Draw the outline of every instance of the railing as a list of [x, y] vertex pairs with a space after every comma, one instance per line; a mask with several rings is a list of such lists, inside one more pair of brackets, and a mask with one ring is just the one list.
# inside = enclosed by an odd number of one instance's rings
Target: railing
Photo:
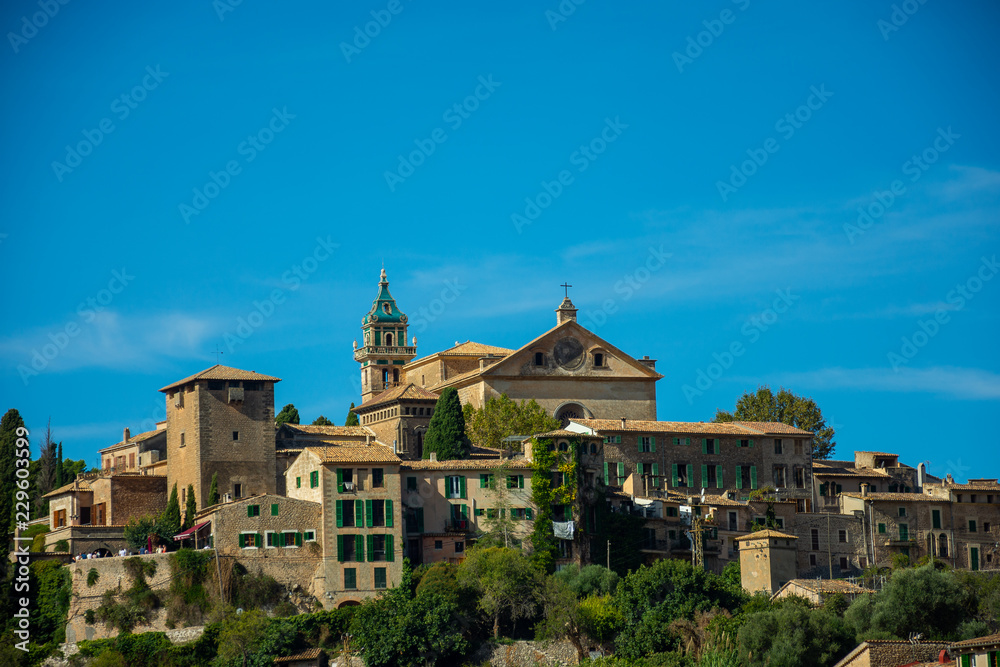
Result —
[[354, 357], [356, 361], [362, 360], [371, 355], [373, 356], [377, 355], [380, 356], [385, 355], [389, 356], [396, 355], [416, 355], [416, 347], [394, 346], [390, 347], [382, 346], [365, 346], [354, 351]]
[[469, 526], [470, 522], [466, 520], [452, 520], [445, 523], [445, 532], [467, 532], [470, 530]]

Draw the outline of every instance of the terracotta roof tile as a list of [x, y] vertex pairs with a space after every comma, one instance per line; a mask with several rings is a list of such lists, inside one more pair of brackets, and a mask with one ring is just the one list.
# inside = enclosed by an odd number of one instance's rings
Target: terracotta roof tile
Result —
[[322, 652], [322, 648], [312, 648], [303, 651], [295, 655], [277, 658], [273, 659], [275, 663], [279, 663], [302, 660], [314, 660], [318, 658]]
[[338, 437], [358, 437], [371, 436], [372, 432], [361, 426], [312, 425], [286, 424], [283, 425], [291, 431], [307, 435], [312, 435]]
[[851, 468], [827, 468], [813, 471], [814, 476], [849, 477], [882, 478], [890, 477], [884, 469], [860, 468], [853, 469]]
[[408, 363], [407, 366], [418, 365], [435, 357], [442, 356], [467, 356], [478, 357], [490, 355], [499, 356], [507, 356], [513, 353], [515, 350], [468, 341], [456, 345], [451, 348], [429, 355]]
[[366, 402], [355, 408], [355, 411], [366, 410], [385, 404], [400, 400], [437, 400], [440, 396], [412, 383], [407, 384], [393, 387], [373, 397]]
[[559, 438], [557, 437], [596, 438], [600, 436], [588, 436], [588, 435], [564, 429], [556, 429], [556, 430], [535, 434], [531, 437], [540, 438]]
[[812, 433], [782, 424], [769, 422], [689, 422], [626, 420], [624, 428], [620, 419], [572, 419], [573, 422], [597, 431], [620, 432], [645, 432], [716, 435], [755, 436], [770, 434], [798, 434], [812, 437]]
[[83, 491], [92, 491], [92, 488], [88, 480], [79, 480], [77, 489], [74, 489], [78, 482], [72, 482], [47, 493], [42, 496], [43, 498], [56, 496], [76, 490]]
[[388, 447], [379, 443], [369, 444], [357, 442], [342, 442], [325, 446], [306, 445], [305, 449], [317, 455], [323, 464], [348, 462], [353, 463], [400, 463], [401, 459]]
[[975, 638], [954, 643], [949, 646], [955, 648], [972, 648], [982, 646], [988, 646], [996, 644], [1000, 644], [1000, 633], [996, 633], [989, 635]]
[[279, 382], [280, 378], [261, 374], [251, 371], [242, 370], [217, 364], [214, 366], [164, 387], [158, 391], [165, 392], [176, 387], [185, 385], [196, 380], [233, 380], [256, 381]]
[[924, 501], [939, 502], [947, 502], [945, 499], [935, 498], [929, 495], [921, 493], [870, 492], [865, 497], [859, 492], [842, 492], [841, 495], [854, 498], [864, 498], [872, 500], [880, 500], [906, 502], [920, 502]]
[[807, 590], [819, 593], [836, 593], [836, 592], [853, 594], [862, 593], [874, 593], [874, 590], [862, 587], [856, 584], [846, 580], [802, 579], [794, 579], [787, 582], [786, 586], [796, 585]]
[[970, 480], [964, 484], [945, 482], [945, 488], [956, 490], [967, 490], [971, 491], [978, 490], [1000, 490], [1000, 483], [996, 480]]
[[[749, 507], [749, 503], [731, 499], [724, 496], [714, 495], [706, 495], [705, 500], [703, 504], [707, 506], [734, 507]], [[701, 504], [699, 497], [699, 504]]]
[[122, 448], [143, 442], [160, 433], [166, 433], [165, 429], [155, 429], [150, 431], [144, 432], [131, 437], [126, 441], [122, 441], [103, 449], [97, 450], [101, 453], [110, 452]]
[[757, 539], [770, 538], [793, 539], [798, 540], [797, 536], [792, 535], [769, 529], [765, 529], [737, 538], [736, 541], [752, 540]]
[[525, 459], [476, 458], [475, 458], [444, 461], [433, 461], [428, 460], [406, 461], [401, 465], [401, 470], [466, 470], [491, 470], [503, 466], [510, 469], [531, 469], [531, 463]]

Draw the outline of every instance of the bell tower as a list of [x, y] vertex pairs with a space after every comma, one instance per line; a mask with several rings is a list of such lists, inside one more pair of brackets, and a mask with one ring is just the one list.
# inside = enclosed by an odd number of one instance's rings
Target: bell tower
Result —
[[378, 294], [370, 310], [362, 321], [363, 344], [360, 348], [355, 340], [354, 359], [361, 364], [361, 398], [364, 403], [385, 390], [398, 385], [404, 381], [403, 366], [416, 356], [416, 340], [408, 347], [408, 318], [399, 309], [390, 292], [386, 272], [383, 267], [380, 277]]

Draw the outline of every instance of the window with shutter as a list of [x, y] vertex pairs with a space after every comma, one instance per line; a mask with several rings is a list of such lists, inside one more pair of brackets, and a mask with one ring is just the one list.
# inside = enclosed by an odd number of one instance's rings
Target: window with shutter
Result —
[[345, 562], [344, 537], [345, 536], [337, 534], [337, 554], [338, 562]]
[[701, 486], [705, 487], [709, 486], [708, 473], [708, 465], [701, 465]]
[[344, 493], [344, 469], [338, 467], [337, 472], [337, 489], [338, 493]]
[[368, 534], [366, 542], [367, 540], [368, 562], [375, 562], [375, 536], [371, 534]]
[[724, 488], [723, 475], [723, 465], [716, 465], [716, 486], [719, 490]]
[[686, 466], [687, 480], [687, 486], [694, 486], [694, 468], [693, 464], [689, 464]]
[[624, 483], [625, 477], [625, 466], [624, 462], [618, 462], [618, 480], [617, 484], [620, 485]]
[[671, 471], [671, 487], [676, 488], [679, 486], [678, 481], [678, 464], [672, 464]]
[[365, 541], [363, 540], [361, 535], [354, 536], [355, 550], [355, 560], [358, 562], [363, 562], [365, 559], [365, 553], [364, 548]]
[[758, 489], [757, 482], [757, 473], [756, 466], [750, 466], [750, 489]]
[[367, 499], [364, 501], [365, 509], [365, 518], [366, 520], [365, 525], [370, 528], [374, 526], [374, 514], [372, 505], [373, 501], [371, 499]]
[[336, 525], [339, 529], [344, 526], [344, 515], [343, 500], [335, 500], [336, 518]]
[[279, 505], [276, 503], [272, 504], [271, 505], [271, 516], [279, 516]]
[[319, 471], [311, 471], [310, 474], [310, 484], [311, 488], [315, 488], [319, 486]]
[[394, 519], [393, 514], [393, 502], [390, 498], [385, 501], [385, 527], [393, 527], [393, 523]]
[[385, 535], [385, 557], [386, 561], [390, 562], [394, 562], [394, 535]]

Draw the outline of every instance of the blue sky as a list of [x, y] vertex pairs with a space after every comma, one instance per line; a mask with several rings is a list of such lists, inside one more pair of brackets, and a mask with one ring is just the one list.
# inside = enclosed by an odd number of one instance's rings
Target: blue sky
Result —
[[584, 323], [628, 353], [658, 359], [658, 417], [705, 421], [762, 382], [814, 397], [837, 430], [838, 456], [865, 449], [889, 450], [958, 478], [1000, 475], [1000, 443], [991, 423], [1000, 405], [998, 230], [1000, 184], [996, 29], [1000, 8], [989, 2], [766, 3], [748, 0], [697, 3], [419, 3], [143, 3], [133, 6], [73, 2], [45, 12], [37, 2], [7, 2], [2, 10], [5, 150], [0, 247], [4, 320], [0, 336], [3, 408], [18, 407], [38, 438], [48, 418], [67, 455], [95, 461], [94, 451], [163, 417], [162, 386], [217, 362], [280, 376], [276, 407], [294, 401], [306, 422], [322, 413], [341, 424], [359, 389], [350, 347], [376, 291], [382, 261], [423, 356], [467, 339], [515, 348], [552, 326], [566, 280]]

